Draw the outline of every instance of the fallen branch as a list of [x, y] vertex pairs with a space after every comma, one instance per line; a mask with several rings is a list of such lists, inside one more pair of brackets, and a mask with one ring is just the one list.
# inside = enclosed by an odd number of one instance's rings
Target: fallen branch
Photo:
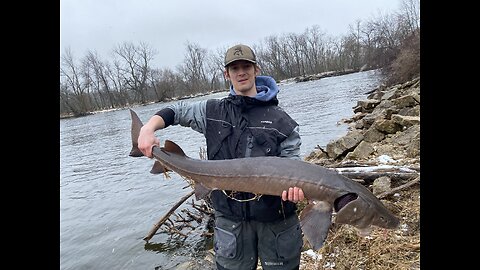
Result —
[[189, 211], [187, 210], [189, 209], [184, 209], [181, 211], [188, 215], [191, 219], [196, 221], [199, 225], [202, 221], [202, 217], [194, 215], [194, 214]]
[[173, 226], [172, 227], [168, 227], [168, 232], [171, 236], [172, 235], [175, 233], [180, 235], [186, 238], [187, 236], [186, 234], [182, 232], [178, 229]]
[[153, 236], [165, 221], [168, 220], [169, 216], [185, 201], [191, 196], [195, 193], [194, 192], [192, 189], [192, 191], [183, 197], [157, 222], [147, 235], [147, 236], [143, 238], [147, 243]]
[[391, 180], [395, 181], [412, 179], [413, 177], [418, 176], [418, 173], [412, 172], [384, 172], [386, 171], [380, 172], [353, 172], [343, 171], [338, 173], [345, 176], [351, 179], [362, 179], [367, 183], [371, 183], [376, 179], [383, 176], [389, 177]]
[[420, 182], [420, 177], [418, 177], [413, 180], [405, 184], [391, 189], [390, 191], [379, 194], [377, 197], [380, 199], [387, 197], [389, 195], [394, 194], [394, 193], [407, 188], [411, 186]]
[[194, 204], [193, 199], [192, 202], [192, 207], [202, 213], [206, 215], [211, 216], [213, 215], [214, 210], [210, 208], [206, 202], [205, 203], [205, 204], [199, 206], [199, 205]]

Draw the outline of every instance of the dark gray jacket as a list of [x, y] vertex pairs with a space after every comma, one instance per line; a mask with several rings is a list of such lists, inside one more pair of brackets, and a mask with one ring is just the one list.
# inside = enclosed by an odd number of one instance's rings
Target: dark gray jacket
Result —
[[[168, 107], [174, 112], [173, 125], [177, 124], [190, 127], [206, 136], [208, 159], [216, 160], [262, 156], [275, 156], [299, 159], [301, 141], [298, 124], [284, 111], [279, 107], [276, 96], [277, 90], [268, 97], [259, 99], [231, 94], [227, 97], [219, 100], [213, 99], [192, 103], [182, 101]], [[222, 191], [216, 190], [211, 193], [211, 197], [214, 208], [228, 218], [239, 220], [255, 220], [269, 222], [287, 217], [295, 213], [296, 205], [289, 201], [283, 202], [280, 196], [263, 195], [257, 200], [247, 200], [255, 196], [250, 193], [236, 192], [234, 197], [230, 191]], [[276, 87], [269, 79], [266, 84], [260, 80], [257, 84], [261, 90], [267, 84], [267, 92]]]

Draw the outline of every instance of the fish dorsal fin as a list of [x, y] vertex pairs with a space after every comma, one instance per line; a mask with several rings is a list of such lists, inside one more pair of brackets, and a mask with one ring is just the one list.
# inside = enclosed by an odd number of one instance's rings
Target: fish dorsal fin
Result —
[[320, 201], [315, 201], [307, 205], [302, 211], [300, 215], [300, 222], [302, 230], [311, 246], [316, 251], [322, 247], [326, 238], [328, 234], [331, 223], [332, 213], [332, 206], [326, 202]]
[[164, 146], [163, 149], [164, 151], [177, 154], [182, 156], [186, 156], [184, 152], [179, 145], [178, 145], [172, 141], [168, 140], [165, 140]]

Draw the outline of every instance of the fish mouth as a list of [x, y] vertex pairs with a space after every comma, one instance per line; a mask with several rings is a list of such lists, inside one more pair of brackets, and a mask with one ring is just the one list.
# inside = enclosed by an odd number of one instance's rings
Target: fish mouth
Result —
[[358, 198], [358, 194], [354, 193], [347, 193], [337, 198], [334, 202], [334, 206], [335, 212], [339, 212], [344, 206]]

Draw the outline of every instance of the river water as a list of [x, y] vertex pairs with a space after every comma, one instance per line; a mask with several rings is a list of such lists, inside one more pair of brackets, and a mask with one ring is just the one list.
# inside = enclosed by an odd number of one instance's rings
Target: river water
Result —
[[[173, 238], [159, 230], [148, 244], [143, 239], [156, 223], [177, 201], [192, 189], [186, 188], [186, 181], [172, 172], [171, 179], [165, 179], [163, 175], [153, 175], [149, 172], [154, 161], [144, 157], [134, 158], [128, 156], [131, 148], [131, 139], [130, 135], [131, 121], [129, 109], [99, 113], [84, 117], [60, 120], [60, 269], [174, 269], [174, 266], [204, 252], [206, 243], [204, 238], [199, 234], [192, 233], [186, 238]], [[338, 123], [342, 119], [351, 117], [357, 101], [365, 99], [367, 92], [377, 87], [380, 83], [378, 71], [367, 71], [306, 82], [280, 84], [279, 105], [299, 123], [302, 140], [301, 153], [304, 158], [318, 145], [325, 148], [327, 143], [346, 134], [348, 125]], [[179, 144], [187, 155], [194, 158], [199, 158], [199, 150], [206, 145], [203, 135], [185, 127], [172, 126], [156, 133], [160, 140], [169, 139]], [[132, 108], [139, 116], [144, 123], [157, 111], [170, 103], [162, 103]], [[189, 100], [197, 100], [223, 97], [229, 92], [222, 92]], [[185, 202], [178, 210], [187, 207]]]

